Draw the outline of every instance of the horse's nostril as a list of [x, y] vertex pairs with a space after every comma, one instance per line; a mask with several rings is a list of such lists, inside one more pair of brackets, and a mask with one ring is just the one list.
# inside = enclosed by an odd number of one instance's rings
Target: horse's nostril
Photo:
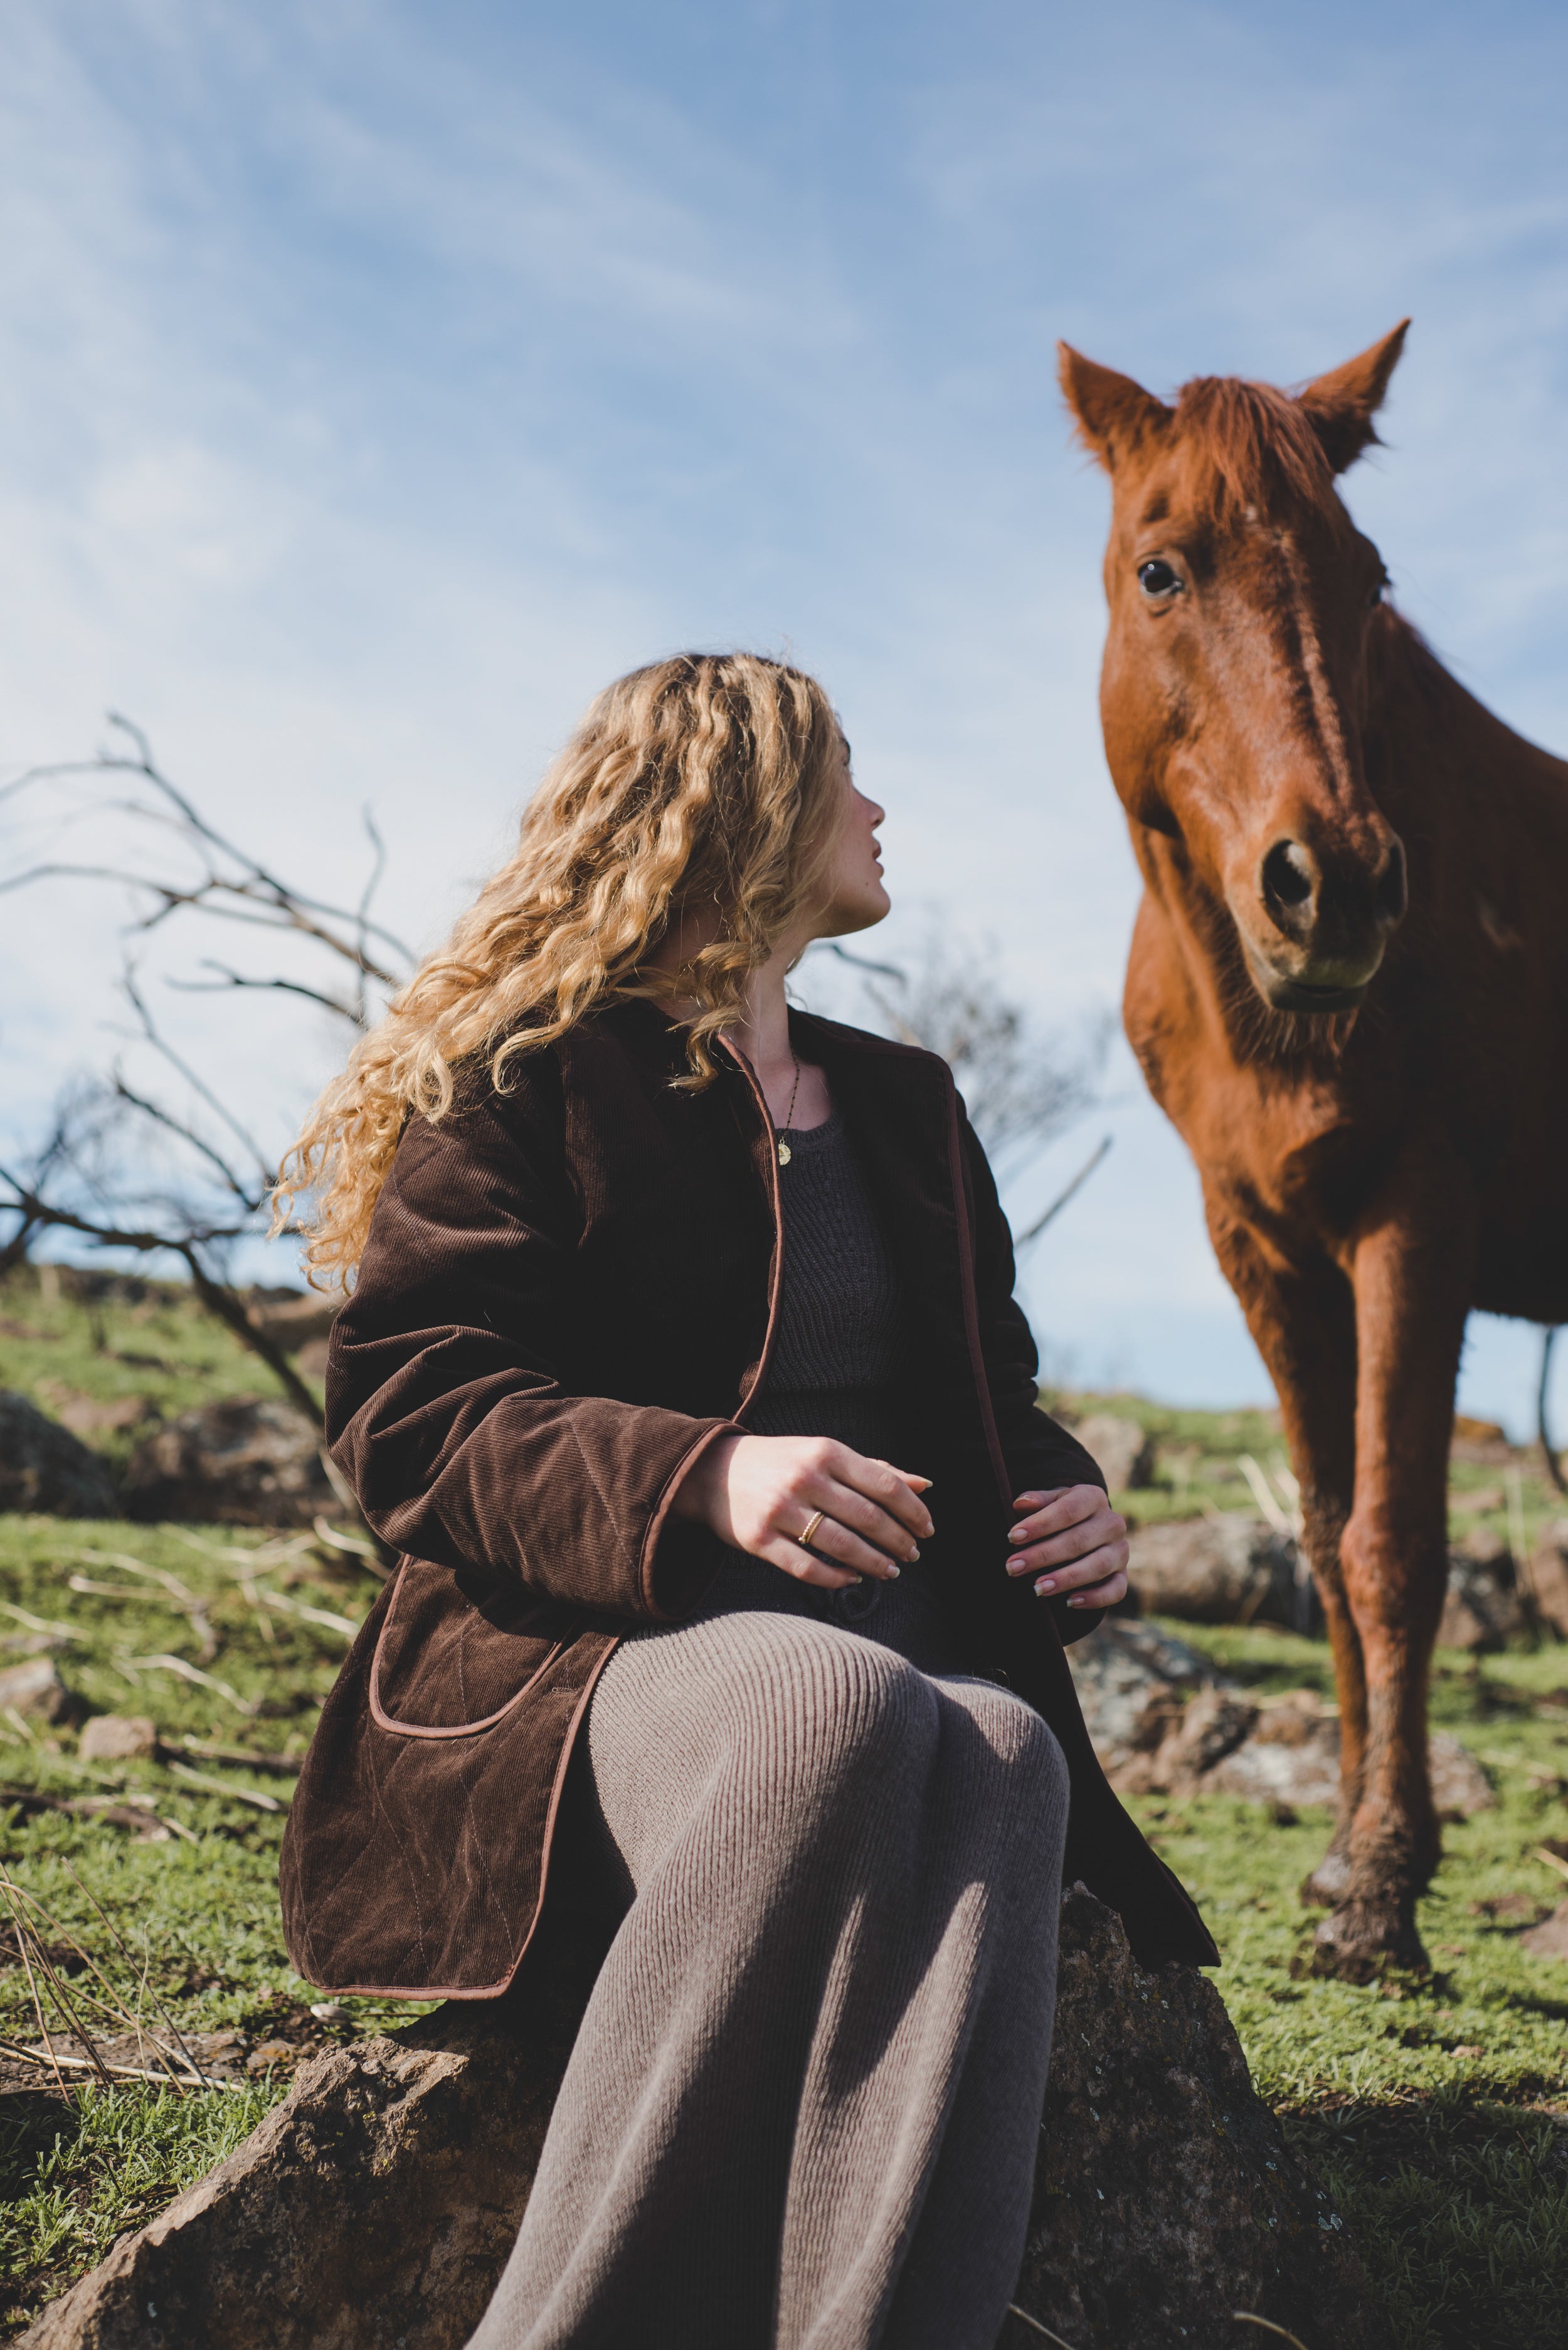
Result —
[[1277, 842], [1263, 858], [1261, 877], [1265, 901], [1273, 914], [1290, 916], [1308, 905], [1314, 895], [1317, 876], [1315, 862], [1301, 843], [1287, 839]]
[[1376, 903], [1378, 919], [1390, 927], [1401, 921], [1407, 909], [1407, 879], [1405, 856], [1401, 843], [1396, 838], [1391, 844], [1386, 862], [1376, 884]]

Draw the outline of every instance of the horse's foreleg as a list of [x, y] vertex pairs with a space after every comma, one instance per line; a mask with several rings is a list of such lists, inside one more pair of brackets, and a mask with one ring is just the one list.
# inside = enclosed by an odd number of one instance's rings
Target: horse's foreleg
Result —
[[1366, 1687], [1360, 1638], [1346, 1596], [1340, 1544], [1354, 1503], [1356, 1343], [1354, 1293], [1345, 1273], [1325, 1256], [1287, 1247], [1282, 1238], [1227, 1212], [1221, 1201], [1209, 1200], [1209, 1223], [1219, 1261], [1240, 1301], [1278, 1394], [1286, 1441], [1301, 1491], [1303, 1543], [1321, 1598], [1334, 1660], [1341, 1725], [1341, 1790], [1335, 1830], [1328, 1850], [1302, 1888], [1303, 1899], [1314, 1905], [1337, 1902], [1350, 1881], [1350, 1832], [1359, 1805], [1366, 1723]]
[[1427, 1714], [1428, 1672], [1447, 1579], [1447, 1483], [1455, 1382], [1470, 1288], [1472, 1242], [1468, 1228], [1456, 1225], [1451, 1197], [1440, 1224], [1378, 1228], [1357, 1241], [1354, 1253], [1357, 1347], [1355, 1500], [1340, 1544], [1345, 1590], [1366, 1669], [1366, 1728], [1357, 1800], [1347, 1843], [1348, 1870], [1332, 1913], [1318, 1929], [1314, 1962], [1319, 1971], [1363, 1981], [1389, 1962], [1423, 1968], [1427, 1962], [1415, 1921], [1416, 1902], [1437, 1865], [1439, 1842], [1429, 1783]]

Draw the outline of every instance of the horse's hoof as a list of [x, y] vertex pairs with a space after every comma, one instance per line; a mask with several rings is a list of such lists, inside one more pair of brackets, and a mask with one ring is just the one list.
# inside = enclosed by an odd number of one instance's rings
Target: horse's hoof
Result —
[[1348, 1854], [1332, 1847], [1300, 1887], [1300, 1898], [1303, 1906], [1334, 1908], [1344, 1898], [1350, 1883], [1351, 1865]]
[[1431, 1966], [1412, 1918], [1395, 1899], [1345, 1899], [1317, 1927], [1306, 1971], [1313, 1975], [1364, 1984], [1392, 1970], [1428, 1974]]

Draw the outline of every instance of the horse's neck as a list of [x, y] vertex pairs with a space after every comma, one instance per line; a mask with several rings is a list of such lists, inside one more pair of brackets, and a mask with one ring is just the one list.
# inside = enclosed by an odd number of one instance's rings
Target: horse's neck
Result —
[[[1482, 847], [1515, 847], [1526, 857], [1550, 850], [1547, 840], [1534, 837], [1542, 818], [1552, 832], [1553, 805], [1568, 810], [1568, 764], [1521, 737], [1452, 675], [1410, 624], [1390, 610], [1383, 619], [1370, 648], [1364, 746], [1368, 785], [1397, 831], [1415, 821], [1438, 852], [1468, 858]], [[1476, 837], [1478, 819], [1490, 840]], [[1499, 818], [1505, 821], [1507, 837], [1500, 837]]]

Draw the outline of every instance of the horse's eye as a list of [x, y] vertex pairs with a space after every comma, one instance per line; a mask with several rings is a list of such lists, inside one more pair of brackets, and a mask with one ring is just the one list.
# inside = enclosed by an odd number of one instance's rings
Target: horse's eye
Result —
[[1172, 567], [1166, 561], [1156, 557], [1139, 566], [1137, 576], [1144, 593], [1151, 598], [1162, 598], [1179, 587], [1181, 583]]
[[1375, 608], [1383, 602], [1386, 591], [1392, 583], [1385, 574], [1373, 587], [1369, 598], [1369, 606]]

